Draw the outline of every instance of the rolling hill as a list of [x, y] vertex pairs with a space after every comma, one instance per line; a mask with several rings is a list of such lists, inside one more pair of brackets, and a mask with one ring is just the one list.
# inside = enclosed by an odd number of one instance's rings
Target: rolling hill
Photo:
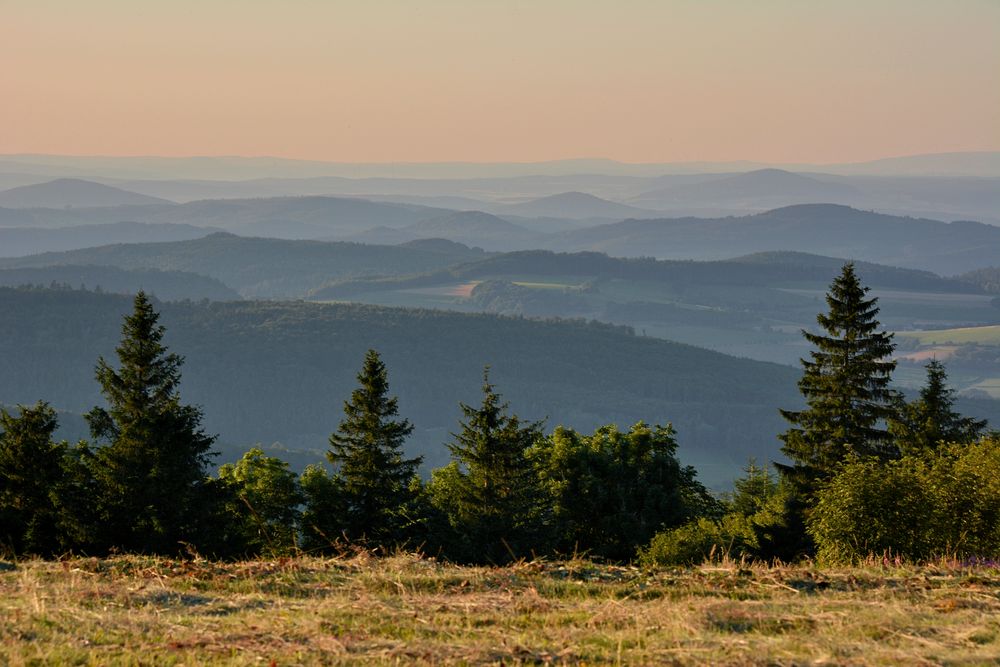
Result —
[[16, 287], [29, 285], [47, 287], [55, 284], [74, 288], [83, 287], [111, 293], [132, 294], [142, 290], [162, 300], [168, 301], [185, 300], [239, 300], [239, 294], [216, 279], [188, 272], [141, 269], [126, 270], [107, 266], [60, 265], [56, 266], [14, 269], [0, 269], [0, 286]]
[[630, 220], [555, 234], [546, 239], [544, 248], [563, 251], [591, 250], [624, 257], [646, 256], [680, 259], [722, 259], [764, 251], [787, 250], [849, 258], [902, 267], [924, 269], [947, 276], [995, 264], [1000, 252], [1000, 227], [973, 222], [946, 222], [886, 215], [828, 204], [790, 206], [751, 216], [707, 219], [701, 218], [684, 218], [649, 220]]
[[403, 228], [402, 231], [417, 238], [440, 238], [468, 245], [480, 246], [488, 250], [504, 250], [529, 246], [539, 240], [543, 235], [493, 215], [477, 211], [461, 211], [422, 221]]
[[[208, 431], [220, 433], [222, 447], [244, 448], [252, 443], [281, 441], [289, 446], [322, 449], [340, 417], [340, 402], [350, 394], [365, 350], [373, 346], [383, 354], [402, 413], [417, 425], [411, 450], [426, 454], [428, 465], [440, 465], [447, 457], [443, 444], [459, 419], [458, 401], [478, 402], [483, 365], [492, 364], [491, 377], [520, 416], [586, 429], [611, 421], [626, 426], [640, 419], [676, 424], [685, 462], [697, 464], [710, 482], [724, 483], [753, 455], [762, 461], [778, 456], [775, 435], [783, 426], [776, 408], [797, 405], [796, 369], [730, 357], [689, 346], [638, 336], [620, 327], [576, 322], [546, 322], [482, 315], [350, 305], [323, 305], [295, 302], [160, 303], [167, 345], [185, 358], [183, 400], [204, 406]], [[59, 409], [80, 413], [101, 401], [92, 371], [99, 355], [111, 359], [120, 334], [120, 316], [131, 308], [128, 297], [77, 291], [0, 289], [0, 388], [0, 404], [49, 400]]]
[[0, 207], [19, 208], [110, 207], [118, 206], [171, 204], [167, 200], [137, 193], [115, 187], [81, 179], [64, 178], [42, 183], [22, 186], [0, 191]]
[[217, 228], [232, 232], [294, 239], [353, 234], [376, 226], [401, 227], [423, 220], [449, 214], [450, 210], [403, 204], [373, 202], [352, 198], [316, 197], [281, 197], [262, 199], [201, 200], [183, 204], [140, 206], [123, 206], [81, 209], [33, 209], [31, 213], [39, 226], [62, 226], [127, 221], [154, 223], [178, 223]]
[[824, 202], [837, 203], [850, 203], [852, 198], [859, 193], [850, 185], [822, 181], [808, 176], [779, 169], [761, 169], [740, 174], [718, 177], [702, 182], [668, 186], [640, 194], [632, 200], [634, 204], [659, 208], [718, 206], [728, 208], [773, 208], [792, 204]]
[[[693, 261], [613, 258], [599, 253], [556, 253], [548, 251], [523, 251], [487, 256], [480, 260], [422, 275], [338, 280], [313, 291], [309, 297], [318, 300], [347, 300], [372, 304], [450, 309], [465, 312], [490, 312], [521, 316], [579, 318], [627, 325], [649, 335], [684, 342], [730, 354], [794, 365], [806, 350], [799, 330], [813, 328], [829, 282], [840, 272], [844, 259], [791, 252], [769, 252], [719, 261]], [[1000, 322], [1000, 301], [980, 287], [964, 280], [944, 278], [929, 272], [856, 261], [857, 272], [880, 300], [882, 323], [895, 330], [982, 325]]]
[[182, 224], [118, 222], [106, 224], [84, 225], [62, 228], [0, 227], [0, 257], [17, 257], [49, 252], [59, 252], [112, 244], [177, 241], [201, 238], [217, 230]]
[[0, 269], [68, 265], [99, 265], [130, 269], [154, 269], [192, 272], [215, 278], [244, 296], [273, 298], [302, 296], [312, 289], [333, 279], [367, 275], [394, 275], [432, 271], [481, 257], [481, 253], [455, 244], [444, 247], [373, 246], [350, 243], [303, 241], [241, 237], [226, 233], [217, 233], [197, 239], [164, 243], [119, 244], [0, 260]]
[[502, 210], [505, 214], [527, 217], [541, 217], [583, 219], [593, 218], [600, 219], [613, 219], [657, 217], [657, 213], [632, 206], [606, 200], [584, 192], [564, 192], [517, 204], [505, 205]]

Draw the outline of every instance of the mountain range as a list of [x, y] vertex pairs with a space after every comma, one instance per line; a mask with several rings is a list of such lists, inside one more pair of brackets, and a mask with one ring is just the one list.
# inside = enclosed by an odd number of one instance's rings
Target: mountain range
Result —
[[1000, 151], [980, 151], [913, 155], [850, 163], [806, 164], [802, 163], [770, 164], [750, 161], [649, 163], [633, 164], [598, 158], [509, 163], [442, 162], [432, 163], [343, 163], [264, 157], [126, 157], [17, 154], [0, 155], [1, 172], [82, 177], [141, 178], [163, 180], [188, 178], [233, 180], [274, 177], [299, 178], [328, 176], [351, 177], [381, 177], [438, 179], [472, 177], [507, 177], [533, 175], [609, 174], [638, 176], [743, 171], [773, 167], [802, 171], [822, 171], [839, 174], [880, 175], [911, 175], [1000, 177]]
[[[497, 177], [433, 178], [384, 178], [328, 176], [304, 178], [259, 178], [244, 180], [161, 180], [97, 178], [92, 188], [112, 186], [125, 192], [123, 201], [135, 201], [134, 194], [183, 203], [211, 199], [247, 199], [314, 196], [339, 197], [453, 210], [478, 210], [508, 218], [539, 218], [612, 222], [627, 218], [678, 216], [713, 217], [748, 214], [799, 203], [835, 203], [887, 213], [946, 220], [971, 219], [1000, 225], [1000, 177], [963, 175], [845, 175], [831, 171], [766, 169], [686, 174], [629, 175], [588, 173]], [[32, 206], [63, 208], [66, 204], [94, 206], [114, 200], [92, 197], [82, 202], [66, 180], [31, 187], [43, 188], [31, 197]], [[0, 188], [33, 183], [30, 175], [0, 172]], [[89, 222], [149, 219], [132, 217], [109, 219], [93, 219]], [[300, 238], [313, 232], [304, 228], [296, 231]], [[386, 224], [375, 221], [370, 227]]]
[[785, 207], [757, 215], [709, 219], [691, 218], [648, 220], [630, 220], [561, 233], [549, 236], [540, 247], [564, 251], [592, 250], [623, 257], [646, 256], [681, 259], [721, 259], [759, 252], [781, 250], [830, 255], [902, 267], [923, 269], [946, 275], [953, 275], [975, 268], [995, 265], [1000, 257], [1000, 227], [970, 221], [946, 222], [886, 215], [838, 205], [816, 204]]

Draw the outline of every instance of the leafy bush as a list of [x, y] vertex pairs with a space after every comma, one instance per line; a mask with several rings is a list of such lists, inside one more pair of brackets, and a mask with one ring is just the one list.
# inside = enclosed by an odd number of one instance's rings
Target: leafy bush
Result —
[[677, 528], [661, 532], [654, 536], [648, 546], [640, 551], [639, 557], [640, 563], [647, 566], [661, 565], [693, 565], [709, 559], [726, 555], [738, 557], [748, 554], [754, 550], [756, 541], [749, 518], [736, 514], [727, 514], [719, 520], [701, 518]]
[[266, 456], [260, 448], [252, 448], [235, 464], [224, 465], [220, 468], [218, 482], [226, 494], [225, 512], [227, 519], [226, 529], [231, 538], [230, 548], [237, 555], [273, 554], [287, 553], [294, 549], [299, 516], [298, 507], [304, 498], [295, 473], [289, 470], [287, 463], [277, 458]]
[[777, 481], [766, 469], [758, 467], [751, 461], [745, 469], [745, 476], [735, 481], [733, 495], [722, 504], [723, 514], [714, 518], [703, 512], [701, 517], [682, 526], [656, 534], [647, 547], [640, 552], [640, 562], [645, 565], [689, 565], [725, 555], [734, 558], [766, 559], [773, 556], [774, 542], [780, 539], [783, 516], [783, 506], [789, 490]]
[[869, 460], [852, 460], [820, 490], [817, 504], [808, 521], [808, 530], [816, 543], [820, 560], [831, 563], [856, 563], [874, 554], [890, 554], [909, 560], [924, 560], [940, 557], [996, 556], [1000, 550], [1000, 439], [985, 439], [971, 445], [952, 444], [937, 452], [908, 456], [886, 463]]
[[718, 513], [717, 503], [697, 479], [693, 468], [682, 466], [676, 455], [677, 443], [672, 426], [651, 426], [640, 421], [625, 432], [613, 424], [602, 426], [589, 436], [561, 427], [535, 445], [531, 454], [551, 505], [551, 524], [558, 550], [566, 553], [579, 551], [614, 560], [628, 560], [635, 556], [637, 548], [646, 543], [660, 530], [681, 525], [696, 517]]

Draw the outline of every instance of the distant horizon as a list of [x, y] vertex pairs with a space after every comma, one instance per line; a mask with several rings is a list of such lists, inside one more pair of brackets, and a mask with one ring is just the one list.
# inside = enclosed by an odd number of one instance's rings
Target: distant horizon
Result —
[[734, 164], [788, 166], [837, 166], [916, 158], [982, 155], [1000, 155], [1000, 147], [991, 149], [957, 150], [883, 155], [875, 158], [826, 162], [809, 160], [799, 161], [775, 161], [751, 158], [713, 159], [686, 159], [680, 160], [664, 159], [633, 161], [604, 156], [557, 157], [536, 159], [511, 159], [507, 160], [467, 159], [414, 160], [400, 159], [368, 160], [348, 160], [318, 157], [299, 157], [293, 155], [240, 153], [190, 153], [186, 154], [152, 153], [120, 153], [22, 152], [0, 152], [0, 158], [31, 158], [132, 159], [197, 160], [201, 159], [268, 160], [345, 165], [355, 164], [362, 165], [525, 165], [576, 162], [604, 162], [634, 166], [681, 165], [715, 165]]
[[176, 179], [225, 180], [249, 180], [263, 178], [306, 178], [335, 177], [355, 179], [380, 178], [453, 179], [584, 175], [633, 176], [738, 173], [767, 169], [780, 169], [793, 172], [850, 176], [924, 176], [1000, 178], [1000, 151], [971, 151], [884, 157], [869, 161], [838, 163], [790, 163], [743, 160], [724, 161], [626, 162], [609, 158], [574, 158], [534, 161], [421, 161], [355, 162], [253, 155], [79, 155], [24, 153], [0, 154], [0, 173], [60, 177], [169, 180]]

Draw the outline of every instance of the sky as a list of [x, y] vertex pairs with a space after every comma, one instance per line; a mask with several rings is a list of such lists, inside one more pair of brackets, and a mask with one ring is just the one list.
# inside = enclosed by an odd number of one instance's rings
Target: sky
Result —
[[0, 152], [82, 155], [261, 155], [346, 162], [523, 161], [600, 157], [629, 162], [728, 161], [833, 163], [924, 153], [1000, 150], [1000, 0], [354, 0], [0, 0]]

